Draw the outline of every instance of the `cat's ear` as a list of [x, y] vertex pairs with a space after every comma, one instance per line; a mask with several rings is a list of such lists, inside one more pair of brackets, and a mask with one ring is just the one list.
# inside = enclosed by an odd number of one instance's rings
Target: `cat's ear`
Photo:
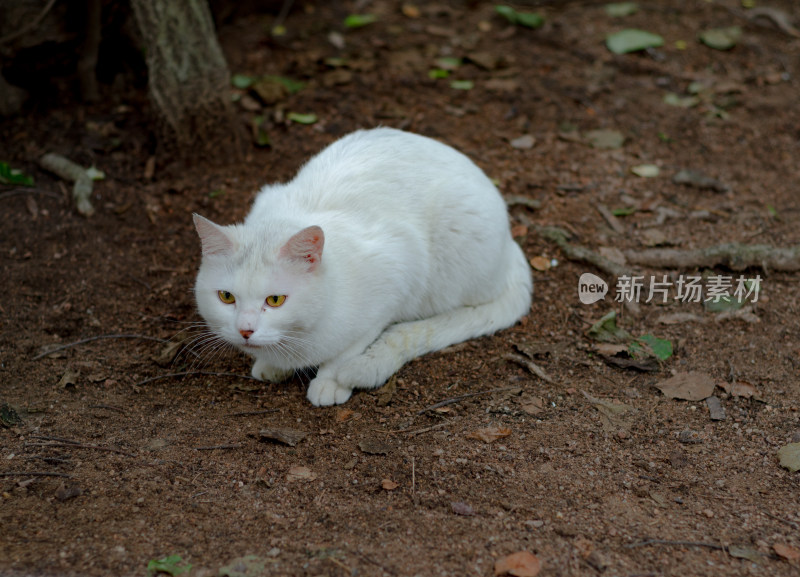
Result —
[[301, 261], [308, 265], [308, 272], [313, 271], [320, 264], [324, 242], [324, 234], [322, 230], [319, 226], [311, 226], [304, 229], [292, 236], [280, 250], [279, 256], [294, 261]]
[[209, 220], [195, 213], [193, 216], [194, 223], [202, 244], [202, 255], [228, 255], [232, 253], [234, 249], [233, 241], [229, 237], [223, 228]]

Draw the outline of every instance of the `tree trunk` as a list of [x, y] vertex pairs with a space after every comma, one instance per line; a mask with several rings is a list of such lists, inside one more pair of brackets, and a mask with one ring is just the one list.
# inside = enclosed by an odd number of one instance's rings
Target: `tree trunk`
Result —
[[242, 153], [240, 131], [231, 103], [229, 92], [229, 70], [217, 40], [211, 14], [206, 0], [132, 0], [132, 7], [145, 44], [149, 81], [149, 93], [160, 117], [159, 128], [159, 144], [185, 157], [189, 156], [228, 161], [240, 158]]

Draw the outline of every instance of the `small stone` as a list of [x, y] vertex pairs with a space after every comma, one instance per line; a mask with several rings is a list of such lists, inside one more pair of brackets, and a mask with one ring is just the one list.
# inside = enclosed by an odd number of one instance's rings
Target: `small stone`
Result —
[[534, 146], [536, 141], [535, 137], [529, 134], [526, 134], [510, 141], [511, 146], [516, 149], [521, 149], [525, 150], [530, 149]]

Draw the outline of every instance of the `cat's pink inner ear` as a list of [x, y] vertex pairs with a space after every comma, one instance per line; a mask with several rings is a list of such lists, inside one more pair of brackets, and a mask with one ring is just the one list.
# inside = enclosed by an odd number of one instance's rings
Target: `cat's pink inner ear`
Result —
[[224, 255], [233, 253], [234, 246], [232, 241], [222, 227], [203, 217], [194, 213], [193, 218], [196, 229], [201, 240], [203, 255]]
[[308, 272], [312, 271], [320, 264], [324, 243], [324, 234], [322, 230], [319, 226], [311, 226], [304, 229], [292, 236], [280, 250], [280, 257], [292, 260], [305, 262], [308, 266]]

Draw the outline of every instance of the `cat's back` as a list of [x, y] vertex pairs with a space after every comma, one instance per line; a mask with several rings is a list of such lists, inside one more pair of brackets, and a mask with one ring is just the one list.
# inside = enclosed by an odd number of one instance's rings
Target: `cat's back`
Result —
[[466, 201], [470, 196], [470, 190], [484, 189], [490, 197], [493, 193], [494, 187], [484, 173], [467, 157], [453, 148], [427, 137], [391, 128], [377, 128], [357, 131], [334, 142], [306, 163], [292, 181], [284, 185], [264, 187], [253, 210], [268, 199], [273, 210], [283, 204], [310, 211], [356, 210], [370, 212], [378, 205], [390, 210], [403, 205], [407, 211], [412, 204], [422, 210], [431, 210], [433, 204], [448, 204], [452, 207], [456, 194]]

